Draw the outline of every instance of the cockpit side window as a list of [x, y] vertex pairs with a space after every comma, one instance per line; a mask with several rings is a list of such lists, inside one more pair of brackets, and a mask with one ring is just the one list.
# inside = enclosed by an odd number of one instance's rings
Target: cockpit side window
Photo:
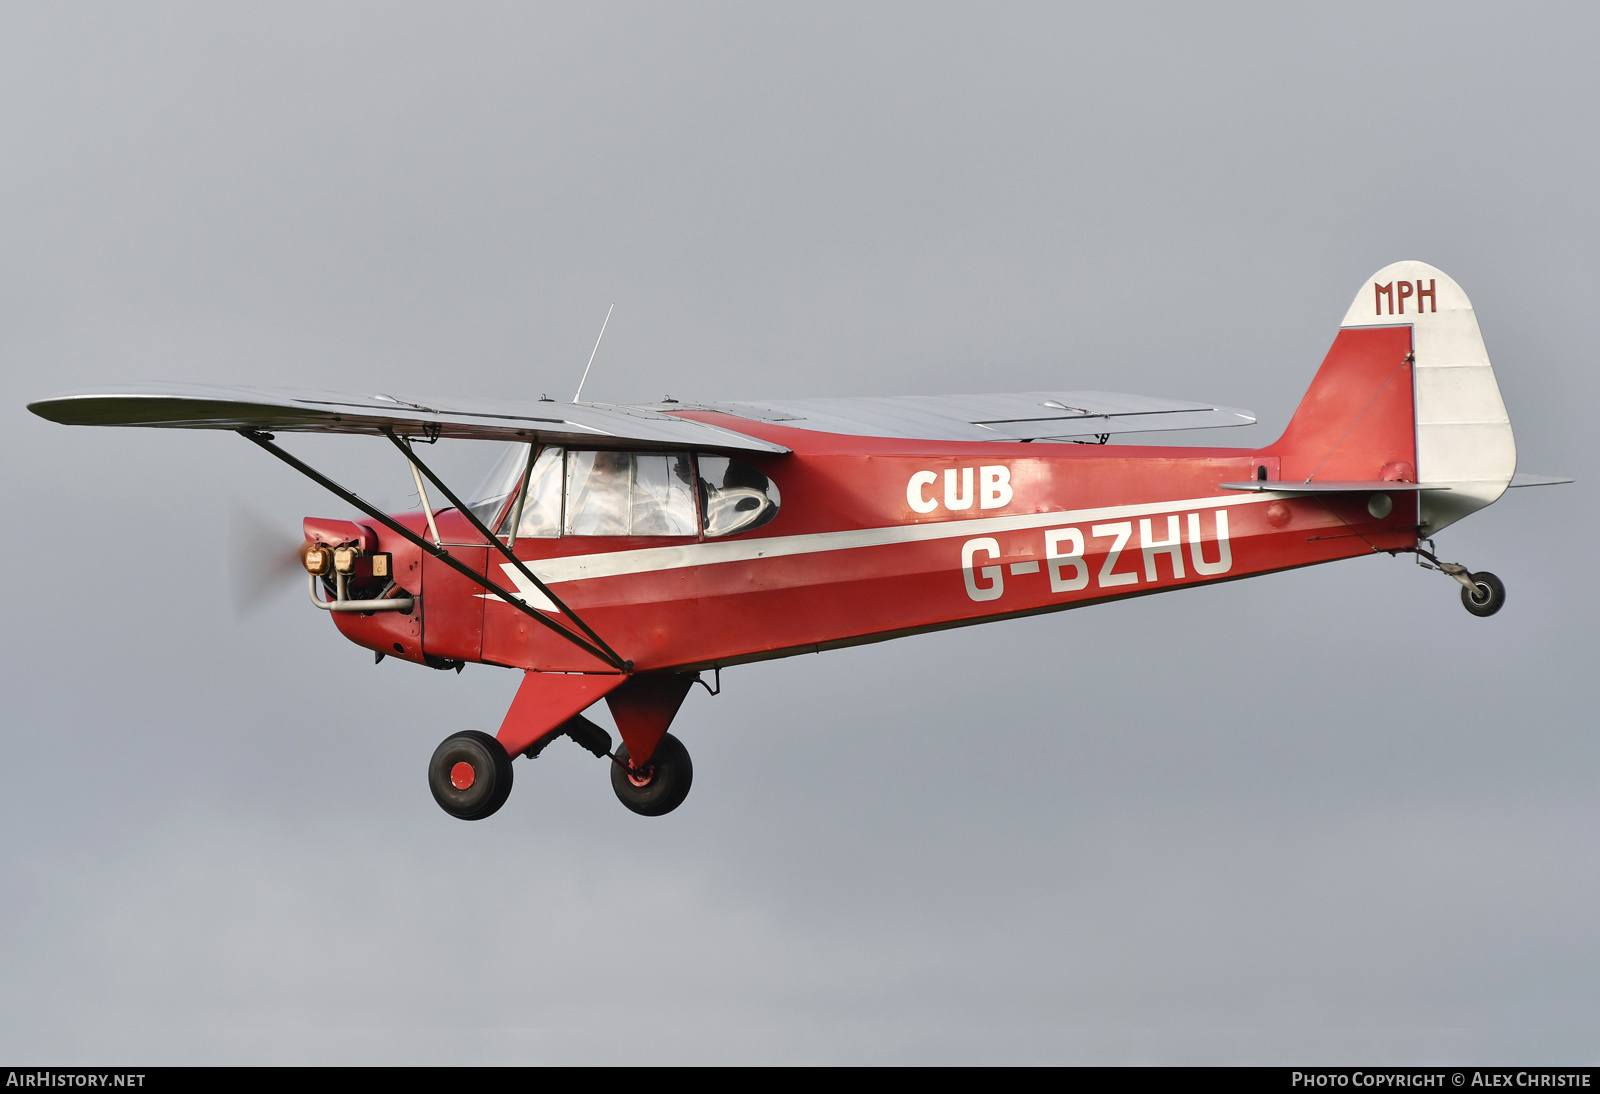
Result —
[[709, 538], [729, 535], [761, 527], [776, 517], [780, 504], [778, 487], [767, 476], [746, 464], [726, 457], [700, 453], [698, 457], [700, 498], [704, 534]]
[[691, 459], [687, 453], [601, 451], [573, 451], [567, 459], [564, 534], [590, 536], [695, 536], [696, 518]]
[[631, 505], [631, 535], [696, 536], [697, 526], [691, 455], [687, 452], [635, 453]]
[[[779, 489], [766, 475], [741, 461], [706, 453], [593, 450], [566, 451], [558, 445], [541, 448], [529, 475], [515, 538], [550, 538], [562, 535], [593, 536], [727, 536], [763, 526], [776, 517], [780, 504]], [[502, 537], [508, 535], [529, 453], [528, 444], [509, 444], [472, 496], [469, 507]]]

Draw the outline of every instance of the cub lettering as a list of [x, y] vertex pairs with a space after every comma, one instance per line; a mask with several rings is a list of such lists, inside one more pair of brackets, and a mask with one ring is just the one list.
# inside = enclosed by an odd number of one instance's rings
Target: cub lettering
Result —
[[951, 468], [943, 470], [943, 491], [941, 496], [936, 490], [941, 476], [932, 470], [917, 471], [909, 480], [906, 493], [907, 503], [914, 512], [924, 514], [935, 512], [942, 503], [945, 510], [957, 512], [972, 509], [976, 492], [979, 508], [984, 510], [1002, 508], [1010, 503], [1013, 497], [1009, 468], [1003, 464], [978, 467]]

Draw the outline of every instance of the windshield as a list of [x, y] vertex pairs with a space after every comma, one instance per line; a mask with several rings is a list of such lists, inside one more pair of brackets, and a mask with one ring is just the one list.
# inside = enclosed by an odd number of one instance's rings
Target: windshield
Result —
[[525, 443], [507, 444], [499, 458], [468, 499], [468, 508], [486, 525], [491, 525], [517, 485], [520, 477], [527, 464], [529, 445]]
[[[530, 477], [530, 485], [524, 498], [520, 521], [515, 531], [516, 538], [549, 537], [559, 536], [560, 532], [563, 448], [548, 446], [540, 451]], [[514, 505], [508, 509], [500, 533], [504, 534], [510, 531], [510, 522], [516, 510]]]

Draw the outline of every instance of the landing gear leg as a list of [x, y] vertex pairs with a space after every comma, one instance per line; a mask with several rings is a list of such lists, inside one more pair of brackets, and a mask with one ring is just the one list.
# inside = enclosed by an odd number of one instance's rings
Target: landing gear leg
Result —
[[507, 799], [511, 790], [513, 776], [511, 758], [495, 738], [479, 731], [466, 731], [448, 737], [439, 745], [430, 761], [428, 771], [430, 789], [438, 804], [449, 814], [463, 820], [483, 819], [497, 811]]
[[1419, 565], [1442, 572], [1462, 585], [1461, 597], [1463, 605], [1472, 615], [1483, 617], [1493, 615], [1503, 607], [1506, 595], [1504, 585], [1496, 575], [1488, 571], [1472, 572], [1458, 563], [1441, 562], [1431, 550], [1425, 550], [1419, 546], [1414, 549]]

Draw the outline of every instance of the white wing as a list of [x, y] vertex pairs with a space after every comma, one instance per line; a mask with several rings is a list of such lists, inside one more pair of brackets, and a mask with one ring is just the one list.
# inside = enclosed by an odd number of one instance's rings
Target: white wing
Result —
[[40, 417], [63, 424], [331, 433], [377, 434], [389, 429], [400, 435], [593, 445], [616, 441], [673, 448], [770, 453], [786, 453], [788, 448], [707, 424], [648, 409], [605, 404], [467, 399], [432, 399], [296, 390], [180, 384], [135, 384], [66, 393], [28, 405]]
[[1094, 391], [964, 395], [831, 398], [705, 404], [706, 408], [757, 421], [831, 433], [911, 439], [974, 441], [1012, 441], [1086, 438], [1106, 434], [1250, 425], [1257, 420], [1247, 411], [1201, 403]]

